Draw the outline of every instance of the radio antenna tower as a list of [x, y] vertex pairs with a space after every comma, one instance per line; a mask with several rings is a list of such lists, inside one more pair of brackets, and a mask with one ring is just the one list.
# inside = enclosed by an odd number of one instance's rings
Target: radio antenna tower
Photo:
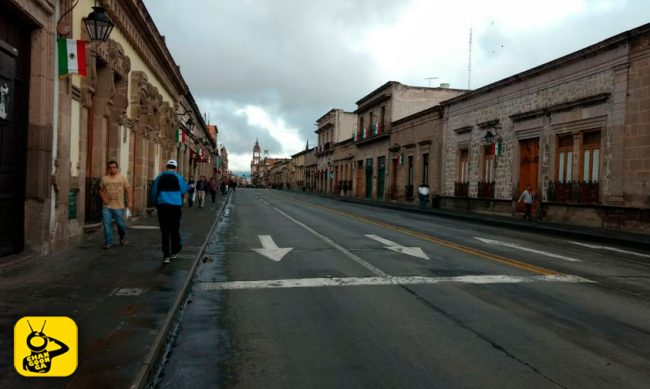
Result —
[[468, 57], [468, 84], [467, 89], [470, 90], [471, 88], [471, 78], [472, 52], [472, 27], [470, 27], [469, 34], [469, 47], [468, 52], [469, 50]]

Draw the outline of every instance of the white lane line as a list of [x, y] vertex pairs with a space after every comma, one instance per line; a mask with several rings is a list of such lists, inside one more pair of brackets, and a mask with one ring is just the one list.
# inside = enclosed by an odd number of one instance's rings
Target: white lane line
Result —
[[384, 238], [375, 235], [369, 234], [364, 235], [369, 238], [377, 241], [387, 246], [383, 248], [393, 251], [416, 257], [428, 260], [430, 259], [423, 251], [420, 247], [405, 247]]
[[339, 251], [362, 266], [366, 268], [376, 275], [380, 277], [390, 277], [388, 274], [377, 268], [343, 247], [325, 236], [314, 230], [308, 226], [292, 217], [279, 209], [275, 207], [271, 207], [279, 213], [308, 231]]
[[393, 277], [347, 277], [325, 278], [289, 279], [246, 281], [216, 282], [206, 282], [196, 285], [202, 291], [223, 290], [259, 289], [296, 288], [351, 286], [426, 285], [448, 283], [481, 284], [507, 284], [545, 282], [578, 283], [595, 283], [595, 282], [581, 277], [566, 275], [540, 275], [522, 276], [500, 275], [471, 275], [467, 276], [447, 277], [429, 277], [415, 276]]
[[627, 254], [633, 255], [641, 257], [650, 258], [650, 255], [630, 251], [616, 248], [612, 247], [597, 245], [589, 244], [580, 242], [570, 241], [569, 243], [586, 247], [590, 248], [608, 250], [617, 252]]
[[517, 244], [505, 242], [483, 238], [477, 237], [473, 238], [487, 244], [507, 247], [538, 254], [571, 262], [580, 262], [581, 260], [579, 259], [563, 256], [539, 250], [528, 248]]

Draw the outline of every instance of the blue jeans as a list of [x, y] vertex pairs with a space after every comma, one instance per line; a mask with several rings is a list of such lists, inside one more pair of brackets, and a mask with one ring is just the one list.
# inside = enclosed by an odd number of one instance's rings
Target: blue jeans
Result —
[[419, 204], [420, 208], [425, 208], [426, 204], [427, 196], [425, 195], [419, 194], [419, 199], [420, 203]]
[[125, 209], [114, 209], [103, 207], [102, 214], [104, 237], [106, 245], [112, 245], [112, 220], [114, 219], [117, 226], [118, 232], [120, 239], [123, 239], [125, 235], [125, 222], [124, 224]]

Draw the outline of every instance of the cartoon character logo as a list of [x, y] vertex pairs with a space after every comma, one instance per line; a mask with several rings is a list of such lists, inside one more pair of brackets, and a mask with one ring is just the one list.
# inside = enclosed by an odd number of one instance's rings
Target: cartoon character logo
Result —
[[[40, 373], [46, 373], [50, 371], [52, 364], [52, 359], [69, 351], [69, 347], [62, 342], [54, 338], [47, 336], [44, 332], [46, 321], [44, 321], [40, 331], [34, 331], [28, 320], [27, 322], [31, 331], [26, 340], [28, 348], [31, 350], [31, 354], [23, 359], [23, 369], [31, 372]], [[47, 346], [51, 342], [59, 346], [59, 348], [54, 350], [48, 350]]]
[[[73, 373], [77, 365], [77, 328], [75, 322], [66, 317], [30, 317], [19, 320], [14, 329], [14, 366], [21, 375], [30, 377], [47, 376], [67, 376]], [[40, 329], [32, 327], [32, 322], [37, 325], [42, 322]], [[48, 330], [46, 335], [46, 325], [50, 325]], [[57, 338], [49, 335], [56, 334]]]

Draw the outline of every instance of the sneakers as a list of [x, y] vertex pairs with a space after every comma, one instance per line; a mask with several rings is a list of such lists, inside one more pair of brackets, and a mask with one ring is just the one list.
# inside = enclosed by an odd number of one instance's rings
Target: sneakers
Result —
[[109, 249], [113, 246], [109, 244], [105, 244], [102, 248], [106, 250], [107, 249]]
[[128, 242], [129, 241], [125, 238], [120, 238], [120, 245], [123, 246], [127, 244]]
[[163, 263], [165, 264], [169, 264], [171, 262], [171, 258], [170, 257], [166, 257], [163, 259]]
[[170, 258], [172, 259], [176, 259], [178, 255], [182, 249], [182, 244], [178, 252], [174, 253], [171, 254]]

